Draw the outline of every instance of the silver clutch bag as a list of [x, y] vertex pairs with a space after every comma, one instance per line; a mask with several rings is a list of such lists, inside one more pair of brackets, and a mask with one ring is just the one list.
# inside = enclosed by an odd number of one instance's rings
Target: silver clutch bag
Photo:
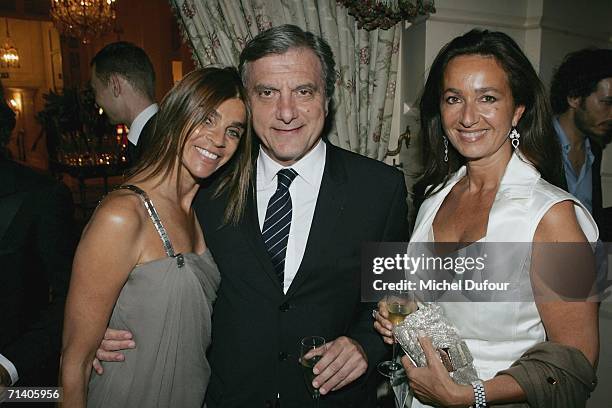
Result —
[[455, 328], [444, 315], [441, 307], [435, 304], [420, 305], [419, 309], [407, 316], [403, 322], [398, 324], [393, 328], [394, 336], [405, 352], [417, 366], [422, 367], [426, 366], [426, 358], [418, 340], [418, 333], [424, 334], [431, 339], [434, 347], [438, 352], [443, 364], [455, 382], [466, 386], [479, 378], [473, 365], [473, 358], [467, 344], [459, 336]]

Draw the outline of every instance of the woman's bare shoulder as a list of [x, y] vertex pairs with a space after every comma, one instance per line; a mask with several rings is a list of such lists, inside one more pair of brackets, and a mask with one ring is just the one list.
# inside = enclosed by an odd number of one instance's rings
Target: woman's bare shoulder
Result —
[[534, 240], [541, 242], [582, 242], [587, 240], [578, 222], [575, 211], [575, 203], [571, 200], [564, 200], [553, 205], [542, 218], [537, 228]]
[[93, 214], [87, 228], [100, 227], [104, 229], [118, 229], [127, 232], [126, 230], [139, 230], [148, 216], [147, 212], [140, 197], [136, 194], [128, 190], [115, 190], [104, 197], [100, 202]]

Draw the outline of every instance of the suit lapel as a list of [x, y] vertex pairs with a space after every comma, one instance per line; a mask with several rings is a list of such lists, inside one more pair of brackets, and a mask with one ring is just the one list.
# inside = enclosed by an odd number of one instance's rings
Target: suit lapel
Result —
[[254, 177], [253, 183], [253, 187], [250, 192], [247, 202], [247, 206], [245, 210], [245, 215], [244, 228], [240, 228], [244, 235], [252, 250], [265, 273], [271, 280], [281, 294], [283, 293], [281, 286], [271, 261], [264, 244], [259, 226], [258, 213], [256, 194], [256, 177]]
[[336, 147], [328, 143], [327, 150], [325, 168], [318, 196], [314, 214], [303, 258], [297, 273], [286, 295], [291, 297], [309, 276], [311, 272], [321, 264], [321, 259], [328, 250], [330, 245], [336, 238], [333, 233], [343, 208], [346, 197], [346, 185], [347, 173], [342, 158], [338, 153]]
[[599, 218], [602, 208], [602, 199], [601, 176], [601, 172], [602, 150], [596, 143], [591, 142], [591, 148], [594, 158], [592, 166], [592, 210], [594, 217], [597, 221], [600, 221]]

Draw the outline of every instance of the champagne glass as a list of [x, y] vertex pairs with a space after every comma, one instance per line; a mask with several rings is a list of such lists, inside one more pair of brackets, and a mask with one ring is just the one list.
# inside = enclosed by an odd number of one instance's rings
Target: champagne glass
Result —
[[326, 341], [323, 337], [317, 336], [308, 336], [301, 339], [300, 344], [299, 357], [298, 361], [302, 370], [306, 385], [314, 401], [317, 408], [319, 405], [320, 394], [318, 389], [313, 387], [312, 382], [315, 376], [313, 372], [313, 368], [322, 356], [317, 355], [307, 359], [303, 357], [310, 351], [326, 346]]
[[[388, 312], [388, 319], [394, 326], [402, 322], [406, 316], [413, 312], [416, 308], [416, 305], [412, 291], [396, 291], [388, 293], [385, 297], [385, 301]], [[402, 369], [402, 365], [396, 361], [396, 343], [395, 339], [393, 343], [392, 360], [381, 362], [377, 367], [379, 372], [386, 377], [393, 378], [398, 375], [398, 371]]]

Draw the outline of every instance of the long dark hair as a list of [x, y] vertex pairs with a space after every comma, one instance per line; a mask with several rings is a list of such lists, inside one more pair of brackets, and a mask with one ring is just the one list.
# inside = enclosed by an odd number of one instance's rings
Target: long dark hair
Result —
[[474, 29], [461, 36], [454, 39], [442, 48], [432, 65], [420, 101], [420, 116], [422, 145], [425, 168], [414, 189], [417, 200], [425, 199], [443, 188], [451, 175], [467, 162], [449, 143], [448, 162], [444, 161], [443, 131], [441, 118], [440, 105], [443, 89], [443, 78], [446, 67], [453, 58], [463, 55], [477, 55], [493, 57], [506, 73], [515, 106], [524, 106], [525, 110], [516, 127], [521, 136], [519, 150], [535, 167], [546, 181], [559, 186], [562, 186], [562, 167], [560, 147], [553, 128], [551, 111], [544, 86], [529, 61], [514, 40], [502, 32]]
[[247, 128], [241, 138], [236, 152], [226, 165], [228, 170], [224, 171], [216, 192], [217, 197], [223, 190], [228, 189], [229, 200], [225, 214], [225, 222], [238, 223], [246, 204], [246, 199], [253, 171], [252, 152], [251, 110], [237, 70], [232, 67], [221, 68], [215, 67], [206, 67], [195, 70], [188, 74], [168, 92], [162, 101], [153, 128], [153, 132], [149, 135], [140, 159], [137, 164], [129, 173], [129, 177], [142, 176], [145, 181], [161, 174], [165, 177], [169, 176], [176, 167], [176, 176], [179, 181], [181, 174], [181, 166], [177, 166], [177, 158], [182, 157], [188, 137], [198, 126], [202, 124], [212, 111], [225, 101], [236, 97], [245, 103]]

